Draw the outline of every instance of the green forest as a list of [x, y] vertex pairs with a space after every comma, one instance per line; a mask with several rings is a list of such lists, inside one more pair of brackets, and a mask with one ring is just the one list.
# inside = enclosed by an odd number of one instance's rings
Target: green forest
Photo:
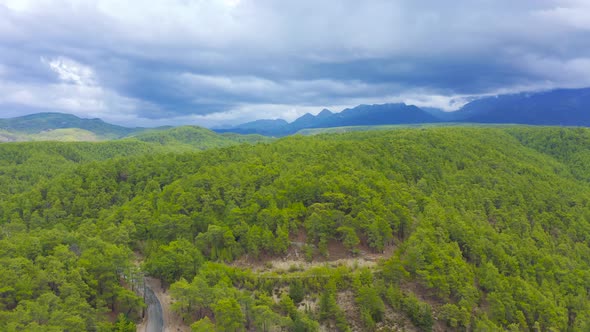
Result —
[[447, 127], [376, 130], [286, 137], [278, 140], [226, 135], [221, 143], [204, 140], [192, 145], [195, 136], [186, 130], [146, 132], [135, 138], [96, 143], [36, 142], [0, 143], [0, 331], [135, 331], [145, 304], [138, 292], [143, 274], [161, 280], [174, 300], [173, 309], [193, 331], [427, 331], [590, 331], [590, 130], [581, 128], [537, 127]]

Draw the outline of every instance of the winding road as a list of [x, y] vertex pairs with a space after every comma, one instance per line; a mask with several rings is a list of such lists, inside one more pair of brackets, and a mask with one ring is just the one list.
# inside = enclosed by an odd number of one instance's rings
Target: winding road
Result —
[[151, 287], [146, 284], [145, 293], [145, 300], [147, 307], [147, 322], [145, 330], [147, 332], [160, 332], [164, 331], [164, 322], [162, 306], [159, 300], [155, 294]]

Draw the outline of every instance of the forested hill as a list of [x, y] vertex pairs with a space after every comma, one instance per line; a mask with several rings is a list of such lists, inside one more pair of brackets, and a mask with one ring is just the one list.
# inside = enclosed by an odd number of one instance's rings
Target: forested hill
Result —
[[217, 134], [207, 129], [194, 126], [186, 126], [166, 129], [151, 129], [124, 139], [105, 142], [54, 142], [50, 141], [30, 142], [13, 142], [0, 144], [0, 199], [5, 195], [9, 195], [29, 187], [38, 181], [46, 180], [80, 164], [91, 162], [123, 157], [159, 153], [176, 153], [202, 150], [227, 146], [271, 141], [272, 139], [258, 135]]
[[75, 128], [96, 134], [100, 138], [108, 138], [110, 139], [123, 137], [131, 133], [142, 130], [144, 128], [128, 128], [107, 123], [99, 119], [84, 119], [70, 114], [58, 113], [38, 113], [19, 117], [4, 119], [0, 119], [0, 129], [10, 133], [23, 134], [38, 134], [42, 132], [53, 130]]
[[198, 149], [203, 150], [213, 148], [225, 147], [242, 143], [247, 143], [270, 142], [270, 138], [264, 136], [252, 134], [248, 135], [243, 135], [231, 133], [218, 134], [208, 129], [195, 126], [182, 126], [164, 129], [149, 129], [129, 137], [140, 141], [167, 146], [171, 149], [184, 150]]
[[[590, 130], [584, 129], [542, 128], [479, 128], [445, 127], [287, 137], [270, 143], [227, 147], [196, 153], [153, 153], [78, 164], [28, 188], [14, 184], [15, 191], [0, 201], [0, 330], [132, 330], [142, 299], [133, 293], [134, 251], [146, 258], [141, 270], [166, 282], [175, 301], [173, 308], [196, 330], [244, 331], [283, 329], [291, 331], [342, 330], [494, 331], [499, 330], [590, 331]], [[359, 261], [352, 264], [309, 264], [345, 256]], [[296, 261], [283, 270], [272, 264], [288, 257]], [[11, 175], [11, 181], [28, 181]]]
[[41, 113], [6, 119], [0, 119], [0, 142], [37, 141], [64, 141], [68, 142], [91, 141], [89, 142], [124, 139], [134, 139], [167, 147], [169, 151], [192, 150], [201, 150], [210, 148], [221, 147], [243, 143], [255, 143], [263, 141], [270, 141], [270, 139], [259, 135], [240, 135], [232, 133], [218, 134], [208, 129], [196, 126], [163, 127], [157, 128], [130, 128], [109, 124], [99, 119], [84, 119], [73, 115], [60, 113]]

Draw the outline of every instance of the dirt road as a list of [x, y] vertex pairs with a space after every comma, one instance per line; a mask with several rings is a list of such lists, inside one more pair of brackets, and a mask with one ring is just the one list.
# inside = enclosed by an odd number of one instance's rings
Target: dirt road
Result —
[[160, 302], [152, 289], [148, 286], [146, 286], [146, 292], [145, 297], [146, 297], [145, 301], [147, 306], [147, 320], [145, 326], [145, 332], [160, 332], [164, 331], [164, 319], [162, 307]]
[[146, 305], [148, 305], [146, 317], [142, 323], [137, 326], [137, 332], [189, 332], [190, 328], [184, 323], [180, 317], [171, 310], [171, 306], [172, 300], [169, 294], [162, 289], [160, 280], [149, 277], [145, 277], [146, 295]]

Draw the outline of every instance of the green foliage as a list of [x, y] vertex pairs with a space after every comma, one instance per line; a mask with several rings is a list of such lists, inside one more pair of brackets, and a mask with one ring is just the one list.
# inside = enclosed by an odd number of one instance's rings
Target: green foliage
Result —
[[142, 131], [132, 135], [133, 138], [143, 142], [155, 143], [166, 146], [170, 149], [176, 151], [188, 151], [196, 149], [205, 150], [205, 149], [225, 147], [243, 143], [271, 142], [271, 139], [263, 136], [257, 135], [218, 134], [210, 130], [195, 126], [182, 126], [166, 129], [154, 129]]
[[208, 317], [205, 317], [191, 324], [191, 331], [196, 332], [208, 332], [213, 331], [217, 328], [215, 326]]
[[357, 252], [356, 248], [360, 243], [360, 241], [357, 235], [355, 230], [351, 227], [347, 226], [340, 226], [337, 230], [337, 232], [341, 234], [342, 240], [342, 242], [347, 249], [351, 251], [351, 253], [355, 253]]
[[181, 278], [190, 278], [195, 275], [198, 269], [203, 262], [203, 258], [199, 250], [186, 240], [182, 239], [170, 242], [168, 245], [161, 245], [149, 255], [145, 262], [144, 270], [152, 275], [156, 276], [169, 284]]
[[[42, 330], [68, 330], [73, 331], [88, 330], [99, 323], [101, 312], [116, 310], [132, 316], [137, 308], [141, 307], [140, 298], [120, 285], [119, 278], [131, 269], [129, 261], [130, 253], [127, 248], [107, 243], [91, 234], [69, 232], [58, 228], [26, 232], [25, 227], [17, 227], [12, 223], [2, 225], [3, 236], [0, 240], [0, 271], [2, 278], [0, 312], [0, 330], [34, 330], [36, 326], [44, 326]], [[115, 324], [119, 329], [131, 328], [132, 322], [120, 320]]]
[[466, 310], [462, 310], [461, 308], [454, 304], [448, 304], [443, 305], [440, 309], [439, 318], [446, 322], [447, 326], [456, 330], [460, 329], [465, 330], [469, 327], [470, 315]]
[[207, 231], [199, 234], [196, 240], [202, 252], [204, 252], [211, 260], [232, 261], [235, 257], [239, 256], [240, 249], [235, 240], [235, 237], [232, 231], [229, 227], [213, 225], [209, 225]]
[[[132, 292], [133, 250], [145, 256], [144, 271], [171, 285], [175, 310], [196, 328], [227, 330], [318, 330], [320, 326], [347, 330], [352, 322], [346, 320], [353, 311], [366, 331], [385, 323], [388, 310], [400, 312], [419, 330], [432, 330], [435, 316], [452, 330], [586, 330], [590, 324], [588, 286], [590, 279], [590, 211], [589, 130], [557, 128], [462, 128], [448, 127], [284, 138], [268, 144], [232, 146], [196, 153], [164, 153], [166, 145], [200, 139], [202, 132], [192, 127], [169, 133], [146, 133], [145, 142], [133, 139], [97, 144], [32, 143], [0, 145], [0, 330], [85, 330], [101, 327], [114, 330], [136, 320], [141, 300]], [[335, 248], [344, 248], [347, 256], [395, 252], [371, 269], [319, 266], [305, 270], [254, 272], [224, 265], [238, 259], [242, 262], [295, 253], [308, 260], [329, 258]], [[353, 293], [352, 310], [337, 302], [346, 291]], [[123, 314], [127, 321], [108, 322], [108, 313]], [[317, 299], [317, 310], [302, 300]]]
[[433, 319], [431, 306], [426, 303], [420, 302], [414, 295], [410, 293], [402, 298], [401, 303], [401, 307], [402, 311], [406, 313], [414, 324], [419, 328], [424, 331], [428, 331], [432, 330], [433, 323]]
[[305, 292], [302, 281], [298, 279], [295, 279], [294, 281], [290, 283], [289, 290], [289, 296], [293, 301], [294, 303], [298, 303], [302, 301], [304, 299], [305, 293]]
[[350, 330], [343, 311], [338, 305], [336, 301], [336, 286], [334, 280], [330, 280], [326, 286], [325, 289], [321, 295], [319, 303], [319, 316], [320, 320], [333, 320], [336, 326], [339, 331], [346, 331]]
[[372, 329], [371, 326], [374, 326], [374, 322], [380, 322], [383, 320], [383, 316], [385, 312], [385, 305], [383, 301], [380, 297], [376, 288], [369, 286], [362, 286], [358, 291], [356, 301], [360, 308], [363, 319], [366, 327]]
[[117, 321], [115, 322], [113, 331], [116, 332], [132, 332], [136, 331], [136, 324], [128, 319], [123, 314], [119, 314], [117, 318]]
[[213, 307], [216, 319], [217, 330], [222, 331], [244, 331], [244, 326], [245, 318], [243, 314], [239, 304], [235, 299], [231, 298], [223, 298], [218, 301]]

